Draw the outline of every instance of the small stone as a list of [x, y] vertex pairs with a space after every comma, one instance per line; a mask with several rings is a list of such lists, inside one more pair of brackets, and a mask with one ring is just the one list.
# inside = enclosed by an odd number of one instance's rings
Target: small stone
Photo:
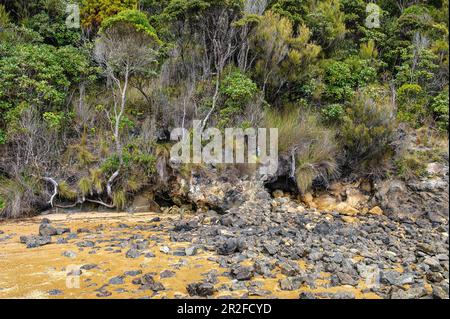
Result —
[[400, 279], [402, 275], [403, 274], [396, 271], [392, 271], [388, 270], [389, 271], [385, 271], [381, 272], [380, 281], [385, 284], [394, 285], [398, 285]]
[[254, 271], [258, 274], [265, 276], [269, 276], [271, 274], [271, 270], [274, 268], [273, 264], [271, 264], [267, 262], [261, 260], [257, 260], [254, 264]]
[[308, 256], [308, 259], [312, 261], [317, 261], [322, 259], [323, 255], [321, 252], [317, 251], [311, 251]]
[[397, 280], [397, 285], [402, 286], [407, 284], [409, 285], [414, 283], [415, 282], [414, 277], [415, 276], [411, 273], [403, 273]]
[[229, 238], [224, 242], [218, 245], [220, 246], [217, 247], [217, 251], [219, 255], [230, 255], [238, 251], [239, 247], [239, 242], [234, 238]]
[[175, 276], [175, 272], [170, 270], [165, 270], [160, 273], [160, 278], [170, 278], [174, 276]]
[[126, 252], [126, 258], [137, 258], [142, 254], [136, 249], [131, 249]]
[[98, 297], [108, 297], [112, 295], [112, 293], [106, 290], [101, 290], [95, 295]]
[[383, 210], [378, 206], [376, 206], [371, 209], [370, 209], [368, 213], [374, 215], [380, 216], [383, 215]]
[[441, 270], [441, 268], [440, 263], [438, 259], [434, 257], [427, 257], [426, 259], [425, 257], [424, 263], [428, 265], [432, 271], [436, 271], [436, 272]]
[[179, 249], [175, 250], [172, 254], [172, 255], [177, 256], [186, 256], [185, 250], [181, 249]]
[[57, 228], [56, 230], [58, 235], [60, 235], [66, 233], [70, 233], [70, 228]]
[[427, 254], [431, 255], [435, 253], [435, 248], [431, 245], [424, 243], [417, 243], [416, 246], [417, 250], [421, 251]]
[[87, 264], [83, 265], [79, 268], [85, 270], [89, 270], [99, 267], [95, 264]]
[[114, 285], [119, 285], [124, 283], [124, 277], [122, 276], [116, 276], [118, 277], [114, 277], [109, 280], [109, 284]]
[[287, 276], [294, 276], [298, 274], [299, 274], [300, 270], [299, 266], [296, 264], [292, 262], [280, 262], [278, 265], [281, 271], [281, 273]]
[[432, 289], [433, 298], [438, 299], [448, 299], [449, 297], [448, 293], [445, 292], [444, 289], [436, 285], [434, 285], [433, 284]]
[[280, 279], [279, 282], [280, 288], [281, 290], [290, 291], [299, 289], [302, 284], [303, 284], [304, 280], [304, 278], [302, 277], [287, 277], [289, 278]]
[[197, 246], [190, 246], [185, 249], [185, 255], [188, 256], [193, 256], [197, 254]]
[[70, 258], [74, 258], [76, 257], [76, 253], [72, 251], [65, 251], [61, 254], [65, 257]]
[[344, 222], [349, 223], [355, 223], [359, 221], [358, 218], [353, 217], [349, 216], [342, 216], [341, 218]]
[[67, 276], [80, 276], [82, 274], [82, 270], [80, 269], [73, 269], [67, 273]]
[[275, 255], [278, 251], [278, 247], [277, 247], [274, 245], [268, 244], [264, 244], [264, 248], [267, 252], [268, 253], [271, 255]]
[[51, 237], [49, 236], [37, 236], [31, 235], [33, 236], [22, 236], [20, 237], [20, 241], [23, 243], [25, 243], [27, 248], [34, 248], [49, 244], [51, 243]]
[[250, 280], [253, 276], [253, 268], [251, 267], [247, 267], [239, 265], [236, 266], [231, 269], [231, 273], [235, 279], [240, 280], [238, 281]]
[[204, 297], [211, 296], [215, 293], [214, 285], [213, 285], [209, 283], [205, 283], [199, 282], [201, 283], [192, 283], [187, 285], [186, 289], [188, 292], [190, 296], [195, 296]]
[[358, 214], [358, 210], [347, 203], [345, 202], [341, 202], [335, 206], [335, 210], [340, 213], [345, 215], [352, 216], [356, 215]]
[[160, 251], [165, 254], [168, 254], [170, 252], [170, 248], [167, 246], [162, 246], [164, 247], [160, 247]]
[[299, 299], [316, 299], [314, 294], [309, 292], [303, 292], [299, 294]]
[[66, 240], [76, 239], [78, 237], [76, 233], [69, 233], [66, 238], [68, 239]]
[[130, 276], [132, 277], [142, 274], [142, 271], [140, 270], [130, 270], [132, 271], [127, 271], [123, 274], [126, 276]]
[[76, 245], [79, 247], [94, 247], [95, 245], [96, 244], [92, 241], [88, 241], [90, 240], [86, 241], [78, 242]]
[[60, 290], [56, 289], [51, 289], [53, 290], [48, 291], [48, 294], [51, 296], [58, 296], [63, 294], [64, 293]]
[[50, 223], [42, 223], [39, 228], [39, 235], [44, 237], [47, 236], [52, 236], [57, 235], [57, 229], [49, 224]]
[[321, 235], [327, 235], [330, 233], [331, 229], [331, 227], [329, 223], [325, 221], [323, 221], [319, 223], [314, 227], [314, 232]]
[[68, 242], [66, 238], [57, 238], [56, 244], [67, 244]]
[[165, 290], [165, 288], [161, 283], [157, 282], [156, 282], [151, 274], [146, 274], [138, 280], [141, 285], [140, 289], [145, 290], [151, 290], [155, 292], [163, 290]]
[[337, 276], [339, 280], [340, 284], [344, 285], [348, 285], [355, 286], [357, 285], [357, 281], [352, 278], [349, 274], [341, 272], [339, 272], [338, 271]]
[[284, 194], [282, 190], [275, 190], [272, 194], [274, 198], [280, 198], [284, 196]]

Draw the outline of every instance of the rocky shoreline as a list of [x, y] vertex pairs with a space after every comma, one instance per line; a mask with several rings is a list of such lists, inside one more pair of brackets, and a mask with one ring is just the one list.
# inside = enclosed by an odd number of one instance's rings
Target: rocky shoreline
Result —
[[[39, 234], [10, 233], [6, 223], [0, 224], [0, 245], [15, 245], [16, 252], [26, 253], [29, 259], [50, 249], [58, 249], [58, 259], [64, 261], [59, 271], [68, 276], [78, 276], [83, 280], [88, 280], [93, 273], [101, 273], [102, 277], [87, 282], [83, 289], [92, 293], [92, 297], [143, 298], [196, 298], [201, 297], [224, 298], [334, 298], [338, 299], [369, 298], [449, 298], [449, 272], [448, 221], [431, 219], [425, 216], [415, 219], [408, 217], [395, 218], [384, 215], [381, 209], [361, 214], [326, 212], [310, 208], [279, 191], [274, 199], [265, 191], [245, 200], [241, 206], [228, 209], [226, 214], [211, 210], [190, 214], [173, 207], [172, 215], [156, 214], [142, 218], [138, 221], [133, 219], [134, 214], [125, 214], [117, 219], [107, 217], [101, 221], [74, 229], [71, 222], [52, 221], [48, 219], [34, 219], [32, 226]], [[44, 293], [41, 297], [83, 297], [79, 290], [67, 295], [64, 288], [57, 285]], [[7, 249], [2, 249], [0, 265], [4, 269], [14, 262], [14, 254], [9, 255]], [[0, 296], [24, 297], [18, 291], [16, 296], [5, 281], [0, 283]], [[106, 262], [113, 255], [122, 272], [102, 268], [101, 262]], [[68, 273], [64, 263], [74, 263], [81, 254], [85, 263]], [[165, 284], [166, 280], [175, 280], [180, 284], [175, 287]], [[171, 260], [162, 268], [154, 268], [167, 258]], [[196, 276], [186, 278], [186, 272], [196, 272]]]

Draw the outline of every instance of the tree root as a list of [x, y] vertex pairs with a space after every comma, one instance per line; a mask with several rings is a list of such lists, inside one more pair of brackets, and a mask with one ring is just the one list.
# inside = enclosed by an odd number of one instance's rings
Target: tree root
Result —
[[[55, 207], [64, 209], [68, 208], [72, 208], [87, 202], [98, 204], [105, 207], [110, 208], [116, 208], [116, 204], [109, 204], [99, 199], [89, 199], [84, 196], [77, 199], [77, 201], [72, 204], [68, 205], [62, 205], [54, 203], [55, 197], [59, 194], [58, 190], [59, 184], [55, 179], [48, 177], [43, 177], [42, 179], [47, 182], [52, 184], [53, 188], [53, 192], [50, 199], [48, 203], [51, 207]], [[114, 181], [119, 175], [119, 170], [116, 170], [111, 176], [108, 180], [106, 187], [106, 191], [108, 196], [111, 200], [113, 199], [112, 192], [112, 185]]]

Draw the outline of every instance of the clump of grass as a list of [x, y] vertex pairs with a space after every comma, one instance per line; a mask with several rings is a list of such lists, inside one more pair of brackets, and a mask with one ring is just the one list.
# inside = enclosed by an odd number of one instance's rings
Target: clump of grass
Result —
[[36, 209], [36, 205], [39, 201], [39, 199], [32, 190], [39, 190], [39, 185], [32, 179], [26, 179], [22, 178], [12, 179], [4, 178], [0, 177], [0, 216], [8, 218], [16, 218], [34, 213]]
[[58, 193], [59, 197], [64, 198], [69, 200], [73, 200], [77, 198], [77, 192], [72, 190], [69, 185], [66, 182], [62, 181], [64, 182], [60, 182], [58, 186]]
[[297, 153], [296, 160], [296, 181], [300, 192], [304, 193], [310, 188], [314, 180], [319, 177], [323, 180], [327, 180], [331, 177], [336, 176], [339, 170], [335, 157], [336, 153], [336, 144], [333, 137], [327, 132], [323, 132], [323, 134], [317, 141], [312, 141], [310, 145], [305, 145], [305, 147]]
[[394, 162], [398, 176], [405, 179], [409, 179], [415, 177], [420, 177], [425, 176], [426, 172], [426, 167], [424, 159], [418, 152], [406, 152], [396, 160]]
[[121, 190], [113, 193], [113, 203], [118, 211], [124, 209], [127, 201], [125, 192], [122, 190]]
[[432, 129], [425, 127], [416, 130], [416, 140], [417, 144], [423, 146], [432, 150], [431, 155], [433, 161], [440, 161], [444, 157], [449, 157], [449, 142], [448, 135], [442, 133]]
[[143, 183], [141, 181], [142, 177], [137, 176], [133, 175], [134, 176], [129, 177], [125, 182], [126, 189], [131, 192], [134, 193], [138, 191], [143, 187]]
[[103, 178], [103, 173], [101, 169], [91, 169], [90, 172], [90, 179], [92, 183], [93, 188], [97, 193], [101, 193], [103, 189], [103, 183], [102, 176]]
[[278, 128], [278, 149], [280, 153], [286, 153], [290, 151], [293, 146], [295, 146], [302, 137], [302, 129], [300, 111], [289, 108], [280, 112], [280, 111], [274, 109], [270, 109], [266, 110], [265, 115], [265, 122], [267, 128]]
[[325, 180], [332, 177], [338, 173], [338, 166], [336, 160], [337, 149], [335, 140], [334, 138], [335, 134], [333, 130], [322, 125], [317, 116], [307, 110], [288, 108], [280, 112], [273, 110], [266, 111], [265, 120], [267, 127], [278, 128], [279, 150], [280, 154], [294, 155], [295, 159], [295, 178], [300, 192], [305, 193], [312, 185], [313, 181], [317, 178], [321, 178]]
[[89, 177], [83, 177], [79, 180], [78, 185], [78, 187], [83, 195], [85, 196], [91, 193], [92, 191], [93, 184]]

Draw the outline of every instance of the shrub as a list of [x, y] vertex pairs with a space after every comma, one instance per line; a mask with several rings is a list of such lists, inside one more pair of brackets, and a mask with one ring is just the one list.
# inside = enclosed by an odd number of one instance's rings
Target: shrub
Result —
[[81, 17], [81, 23], [83, 27], [89, 30], [95, 30], [99, 28], [103, 20], [116, 14], [122, 11], [127, 9], [131, 9], [135, 8], [137, 4], [137, 0], [83, 0], [80, 13]]
[[233, 71], [223, 79], [220, 88], [220, 92], [226, 97], [222, 108], [219, 112], [219, 120], [218, 127], [224, 127], [232, 121], [235, 116], [243, 111], [248, 103], [254, 98], [258, 90], [257, 86], [250, 78], [243, 74], [238, 70]]
[[387, 90], [379, 87], [369, 87], [364, 90], [359, 91], [347, 109], [342, 126], [341, 135], [342, 142], [346, 151], [346, 164], [353, 169], [360, 168], [369, 165], [375, 164], [379, 165], [386, 155], [390, 154], [394, 128], [394, 114], [390, 96]]
[[340, 102], [348, 101], [353, 97], [355, 89], [366, 85], [373, 82], [376, 78], [377, 73], [375, 68], [369, 65], [369, 60], [362, 59], [357, 56], [352, 56], [343, 61], [331, 61], [325, 64], [325, 81], [327, 85], [326, 92], [326, 97], [330, 100]]
[[341, 104], [330, 104], [321, 110], [322, 118], [323, 116], [323, 121], [327, 124], [341, 123], [343, 119], [345, 111]]
[[257, 90], [257, 85], [248, 77], [244, 74], [237, 70], [232, 72], [223, 79], [221, 85], [221, 92], [233, 101], [240, 102], [248, 102], [256, 94]]
[[[5, 121], [6, 127], [5, 131], [9, 133], [8, 124], [15, 122], [21, 115], [21, 111], [31, 107], [41, 113], [48, 112], [58, 112], [65, 106], [65, 102], [72, 85], [78, 84], [83, 76], [92, 70], [85, 55], [73, 48], [57, 48], [47, 45], [18, 44], [0, 55], [0, 121]], [[56, 113], [52, 114], [47, 115], [55, 119]]]
[[145, 13], [141, 12], [137, 10], [124, 10], [113, 16], [106, 18], [101, 24], [100, 33], [105, 33], [108, 29], [113, 27], [118, 24], [125, 24], [133, 26], [137, 31], [147, 35], [157, 42], [160, 43], [155, 30], [150, 24]]
[[5, 144], [7, 139], [6, 134], [1, 128], [0, 130], [0, 145]]
[[346, 63], [338, 61], [332, 61], [326, 65], [325, 72], [325, 80], [327, 84], [326, 95], [329, 99], [336, 101], [345, 101], [351, 98], [353, 91], [352, 87], [353, 85], [352, 76], [350, 67]]
[[43, 114], [43, 118], [49, 128], [52, 129], [59, 130], [64, 119], [65, 115], [64, 113], [60, 112], [44, 112]]
[[407, 122], [411, 124], [415, 127], [419, 127], [423, 122], [422, 122], [425, 117], [427, 113], [426, 104], [426, 98], [425, 94], [420, 85], [416, 84], [403, 84], [397, 91], [398, 112], [397, 116], [400, 121]]
[[44, 42], [48, 44], [61, 46], [68, 45], [76, 45], [81, 39], [80, 33], [78, 29], [70, 29], [67, 27], [65, 22], [66, 16], [62, 0], [60, 3], [60, 7], [56, 9], [54, 14], [50, 14], [46, 12], [38, 13], [27, 20], [25, 26], [39, 34], [43, 38]]
[[5, 27], [9, 24], [10, 20], [9, 14], [6, 10], [4, 5], [2, 4], [0, 4], [0, 28], [4, 28]]
[[[433, 100], [431, 107], [433, 114], [439, 130], [446, 132], [449, 128], [449, 93], [448, 88], [443, 91], [437, 96]], [[1, 143], [1, 137], [0, 139], [0, 145]]]

